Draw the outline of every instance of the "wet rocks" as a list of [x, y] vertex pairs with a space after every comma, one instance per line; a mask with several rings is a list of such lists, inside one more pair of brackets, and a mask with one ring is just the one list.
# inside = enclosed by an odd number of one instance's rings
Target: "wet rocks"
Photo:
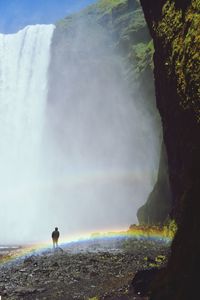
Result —
[[150, 288], [152, 283], [155, 279], [158, 274], [159, 274], [160, 270], [157, 268], [150, 268], [150, 269], [138, 271], [132, 281], [130, 286], [130, 290], [132, 290], [137, 294], [141, 295], [142, 296], [148, 295], [149, 291], [150, 293]]
[[35, 257], [33, 256], [28, 256], [30, 257], [26, 257], [24, 260], [24, 264], [33, 264], [35, 261]]
[[[27, 300], [58, 299], [68, 300], [76, 299], [83, 300], [96, 297], [101, 300], [106, 299], [134, 299], [131, 291], [129, 287], [134, 276], [138, 270], [149, 268], [150, 261], [143, 258], [149, 256], [153, 261], [159, 255], [167, 254], [169, 247], [163, 244], [134, 240], [132, 243], [132, 248], [128, 247], [128, 251], [122, 247], [119, 249], [111, 250], [96, 249], [90, 247], [83, 251], [80, 247], [75, 245], [71, 249], [67, 248], [62, 251], [56, 252], [43, 253], [39, 255], [27, 256], [26, 258], [0, 266], [0, 295], [4, 295], [4, 299], [14, 300], [23, 299]], [[141, 299], [136, 293], [137, 299]]]
[[19, 287], [18, 286], [15, 290], [15, 293], [21, 296], [24, 296], [28, 294], [32, 294], [36, 292], [38, 290], [34, 288]]

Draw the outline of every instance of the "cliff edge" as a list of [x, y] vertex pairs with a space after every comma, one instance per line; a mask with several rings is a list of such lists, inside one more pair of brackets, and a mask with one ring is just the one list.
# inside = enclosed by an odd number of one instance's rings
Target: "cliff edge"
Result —
[[200, 0], [170, 0], [141, 0], [142, 7], [154, 42], [155, 51], [154, 60], [155, 67], [154, 72], [157, 104], [162, 120], [164, 141], [166, 146], [168, 158], [170, 183], [172, 190], [172, 209], [171, 216], [176, 219], [178, 226], [178, 230], [172, 245], [172, 253], [169, 261], [167, 270], [162, 279], [156, 286], [151, 299], [173, 300], [198, 299], [198, 274], [200, 266], [200, 242], [199, 238], [200, 230], [200, 220], [199, 216], [200, 204], [199, 198], [200, 196], [200, 142], [199, 138], [200, 132], [200, 84], [199, 80], [200, 68]]

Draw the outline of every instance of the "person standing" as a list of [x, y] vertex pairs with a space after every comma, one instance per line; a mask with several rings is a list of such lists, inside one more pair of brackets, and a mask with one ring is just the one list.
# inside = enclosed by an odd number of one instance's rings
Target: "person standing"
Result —
[[52, 235], [53, 247], [54, 249], [58, 247], [58, 241], [60, 234], [57, 227], [56, 227], [54, 231], [53, 230]]

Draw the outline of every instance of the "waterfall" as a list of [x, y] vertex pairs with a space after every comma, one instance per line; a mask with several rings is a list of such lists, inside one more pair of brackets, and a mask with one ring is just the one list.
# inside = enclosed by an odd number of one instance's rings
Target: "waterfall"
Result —
[[[0, 193], [0, 203], [1, 207], [0, 218], [4, 228], [15, 230], [22, 231], [20, 224], [24, 227], [29, 216], [26, 212], [32, 210], [32, 218], [35, 219], [34, 210], [34, 201], [29, 200], [33, 197], [29, 190], [29, 185], [32, 185], [39, 180], [41, 163], [41, 147], [44, 123], [47, 93], [47, 78], [50, 59], [50, 49], [51, 41], [54, 29], [54, 25], [35, 25], [27, 27], [15, 34], [0, 34], [0, 180], [1, 184]], [[7, 238], [2, 233], [0, 238], [6, 242]], [[24, 218], [24, 222], [19, 221]]]
[[50, 233], [55, 226], [59, 227], [61, 236], [101, 230], [126, 229], [131, 223], [136, 221], [136, 210], [146, 200], [153, 187], [157, 172], [160, 143], [154, 119], [138, 93], [134, 92], [134, 85], [130, 88], [126, 80], [126, 72], [123, 61], [110, 45], [110, 37], [97, 25], [75, 23], [75, 28], [70, 27], [63, 37], [58, 30], [54, 33], [54, 25], [43, 25], [29, 26], [15, 34], [0, 35], [0, 209], [0, 218], [3, 230], [0, 231], [0, 243], [8, 242], [17, 243], [47, 240], [51, 238]]

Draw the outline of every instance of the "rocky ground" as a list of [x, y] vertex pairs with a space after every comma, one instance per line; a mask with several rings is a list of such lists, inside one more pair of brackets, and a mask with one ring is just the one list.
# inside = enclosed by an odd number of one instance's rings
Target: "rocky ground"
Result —
[[44, 299], [69, 300], [73, 299], [82, 300], [86, 300], [90, 299], [97, 300], [109, 300], [148, 299], [148, 297], [142, 297], [139, 291], [134, 291], [131, 287], [131, 282], [138, 270], [164, 266], [169, 252], [169, 245], [162, 242], [158, 242], [143, 240], [135, 240], [117, 241], [113, 241], [76, 243], [59, 248], [55, 251], [49, 249], [39, 253], [35, 253], [16, 260], [1, 264], [0, 269], [0, 294], [3, 300], [25, 299], [28, 300]]

